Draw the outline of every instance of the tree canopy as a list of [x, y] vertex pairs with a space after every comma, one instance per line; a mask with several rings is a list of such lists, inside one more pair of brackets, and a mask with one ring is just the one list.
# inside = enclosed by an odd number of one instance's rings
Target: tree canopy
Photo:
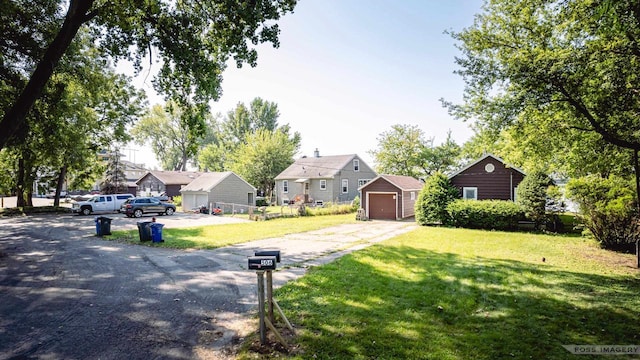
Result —
[[444, 103], [457, 118], [475, 119], [481, 132], [512, 136], [511, 147], [527, 153], [523, 157], [546, 159], [556, 164], [571, 164], [574, 170], [587, 163], [603, 166], [614, 161], [613, 171], [629, 171], [630, 163], [619, 165], [620, 161], [631, 161], [638, 177], [639, 170], [637, 156], [640, 146], [640, 78], [638, 71], [640, 63], [640, 8], [635, 0], [608, 1], [600, 0], [539, 1], [535, 0], [486, 0], [482, 13], [477, 15], [472, 26], [452, 35], [458, 42], [463, 55], [455, 59], [460, 68], [458, 72], [466, 82], [463, 104]]
[[[263, 42], [270, 42], [277, 47], [279, 29], [276, 21], [285, 13], [293, 11], [296, 0], [231, 1], [221, 0], [203, 1], [189, 0], [176, 2], [168, 0], [133, 1], [127, 0], [106, 1], [84, 0], [39, 0], [32, 2], [3, 1], [0, 18], [2, 38], [0, 42], [0, 91], [9, 96], [0, 100], [2, 119], [0, 123], [0, 150], [9, 144], [19, 143], [25, 139], [24, 131], [20, 131], [35, 103], [42, 96], [49, 81], [59, 69], [59, 63], [74, 44], [81, 29], [86, 29], [91, 42], [105, 59], [132, 61], [139, 72], [144, 61], [159, 64], [160, 69], [153, 83], [155, 89], [169, 99], [177, 102], [183, 109], [182, 119], [195, 134], [205, 133], [204, 116], [207, 112], [209, 100], [218, 98], [221, 92], [222, 73], [229, 59], [233, 57], [238, 67], [245, 63], [255, 66], [257, 62], [257, 51], [253, 46]], [[35, 119], [37, 123], [47, 119]]]

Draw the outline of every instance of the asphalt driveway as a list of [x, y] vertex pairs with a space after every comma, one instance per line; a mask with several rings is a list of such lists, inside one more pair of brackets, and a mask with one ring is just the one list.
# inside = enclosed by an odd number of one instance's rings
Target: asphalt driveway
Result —
[[[410, 230], [415, 226], [411, 222], [363, 222], [271, 239], [261, 240], [213, 250], [184, 251], [116, 243], [96, 238], [94, 217], [63, 215], [42, 215], [0, 219], [0, 359], [157, 359], [230, 358], [230, 346], [248, 332], [255, 331], [254, 317], [257, 305], [256, 274], [248, 270], [246, 258], [259, 249], [279, 249], [282, 253], [282, 263], [274, 276], [274, 285], [278, 286], [303, 275], [307, 267], [325, 263], [345, 254]], [[233, 218], [191, 214], [177, 214], [156, 219], [167, 227], [192, 226], [242, 220]], [[121, 215], [106, 215], [113, 218], [112, 228], [136, 228], [137, 219], [129, 219]]]

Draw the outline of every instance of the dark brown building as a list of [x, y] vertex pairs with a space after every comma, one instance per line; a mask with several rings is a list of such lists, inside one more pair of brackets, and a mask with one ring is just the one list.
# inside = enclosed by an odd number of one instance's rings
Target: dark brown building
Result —
[[180, 190], [191, 182], [203, 173], [198, 172], [184, 171], [150, 171], [137, 181], [136, 182], [139, 196], [156, 196], [164, 193], [165, 194], [170, 197], [181, 195]]
[[359, 188], [361, 195], [361, 206], [365, 211], [367, 219], [379, 219], [398, 220], [414, 216], [415, 212], [414, 207], [418, 194], [423, 186], [422, 182], [412, 177], [407, 176], [387, 175], [380, 175]]
[[515, 201], [516, 189], [526, 174], [521, 170], [515, 167], [507, 165], [502, 159], [488, 153], [478, 160], [463, 168], [450, 176], [450, 180], [453, 185], [459, 189], [461, 197], [465, 199], [487, 200], [490, 199]]

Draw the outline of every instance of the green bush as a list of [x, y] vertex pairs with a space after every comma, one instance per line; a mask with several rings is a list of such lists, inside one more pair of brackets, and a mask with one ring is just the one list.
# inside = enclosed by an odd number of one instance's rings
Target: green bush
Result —
[[173, 196], [172, 199], [173, 204], [177, 207], [183, 206], [182, 205], [182, 197], [180, 196]]
[[257, 199], [256, 202], [255, 206], [259, 207], [268, 206], [269, 206], [269, 202], [266, 199], [262, 198], [261, 199]]
[[357, 211], [357, 208], [354, 208], [351, 204], [338, 205], [331, 203], [327, 203], [321, 207], [315, 207], [305, 206], [302, 216], [309, 216], [332, 215], [347, 214], [352, 213]]
[[447, 210], [447, 205], [459, 197], [459, 190], [452, 186], [447, 176], [441, 173], [436, 173], [428, 178], [419, 194], [415, 204], [415, 214], [416, 222], [421, 225], [436, 224], [450, 224], [450, 219]]
[[467, 200], [459, 199], [450, 203], [446, 209], [451, 219], [451, 224], [457, 227], [480, 229], [511, 230], [517, 229], [518, 221], [524, 219], [524, 213], [521, 207], [514, 202], [502, 200]]
[[361, 201], [360, 203], [360, 197], [358, 196], [356, 196], [352, 202], [352, 206], [355, 212], [356, 211], [360, 208]]
[[549, 176], [542, 172], [538, 171], [534, 171], [527, 175], [518, 186], [517, 191], [517, 202], [522, 208], [525, 214], [526, 218], [534, 222], [536, 228], [551, 219], [547, 216], [546, 207], [547, 203], [550, 198], [548, 194], [548, 189], [553, 183]]
[[605, 248], [614, 250], [631, 251], [636, 240], [640, 239], [640, 223], [635, 196], [635, 186], [633, 182], [613, 175], [608, 178], [603, 178], [596, 176], [589, 176], [570, 180], [567, 186], [568, 196], [579, 205], [581, 219], [585, 226], [598, 242]]

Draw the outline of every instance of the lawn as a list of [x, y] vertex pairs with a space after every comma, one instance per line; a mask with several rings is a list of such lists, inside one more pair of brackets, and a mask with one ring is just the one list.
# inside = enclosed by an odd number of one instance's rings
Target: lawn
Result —
[[[576, 344], [603, 345], [640, 345], [640, 271], [635, 268], [635, 257], [602, 250], [585, 238], [428, 227], [422, 228], [347, 256], [327, 265], [311, 269], [307, 275], [276, 290], [275, 297], [298, 332], [292, 353], [277, 355], [290, 358], [349, 359], [576, 359], [562, 345]], [[254, 351], [256, 342], [254, 338], [246, 343], [240, 358], [268, 358], [275, 354], [262, 355]], [[617, 355], [616, 359], [632, 358]]]
[[[210, 249], [255, 240], [281, 236], [288, 234], [315, 230], [331, 226], [355, 222], [355, 214], [316, 216], [288, 218], [279, 218], [267, 221], [258, 221], [242, 223], [214, 225], [189, 228], [175, 228], [163, 229], [162, 233], [164, 242], [160, 243], [154, 243], [146, 242], [145, 245], [182, 249]], [[138, 230], [113, 231], [112, 235], [105, 238], [109, 239], [128, 242], [134, 244], [140, 244]]]

